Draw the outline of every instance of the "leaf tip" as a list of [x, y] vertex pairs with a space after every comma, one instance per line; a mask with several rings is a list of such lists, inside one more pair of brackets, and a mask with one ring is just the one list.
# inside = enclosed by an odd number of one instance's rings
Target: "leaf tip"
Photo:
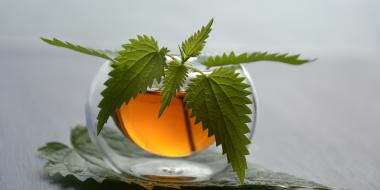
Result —
[[162, 105], [160, 109], [158, 114], [158, 118], [160, 118], [165, 110], [166, 106]]
[[212, 16], [208, 24], [209, 25], [211, 26], [213, 24], [214, 20], [214, 18]]
[[244, 184], [245, 178], [245, 174], [241, 175], [238, 176], [240, 184]]
[[97, 128], [97, 137], [99, 135], [104, 125], [100, 123], [98, 123]]
[[49, 38], [40, 37], [41, 40], [47, 43], [49, 43], [53, 40], [47, 39]]

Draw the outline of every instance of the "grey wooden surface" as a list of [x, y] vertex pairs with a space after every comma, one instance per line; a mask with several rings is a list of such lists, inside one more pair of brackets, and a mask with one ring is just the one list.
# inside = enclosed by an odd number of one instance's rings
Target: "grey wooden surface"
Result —
[[[268, 63], [249, 64], [248, 69], [255, 81], [259, 97], [259, 120], [250, 159], [272, 170], [285, 172], [337, 188], [350, 189], [380, 189], [380, 119], [380, 85], [379, 36], [380, 26], [377, 19], [380, 15], [378, 1], [291, 1], [283, 2], [269, 1], [235, 2], [223, 1], [216, 7], [217, 0], [198, 6], [201, 1], [189, 1], [182, 4], [175, 1], [164, 1], [145, 7], [149, 1], [130, 2], [116, 1], [112, 4], [103, 2], [95, 3], [91, 1], [58, 1], [44, 0], [20, 2], [16, 1], [0, 0], [0, 190], [20, 190], [89, 189], [94, 187], [69, 183], [65, 185], [49, 178], [42, 171], [43, 161], [37, 157], [36, 149], [48, 141], [58, 141], [69, 143], [70, 128], [79, 123], [84, 123], [84, 104], [90, 82], [102, 60], [52, 48], [39, 42], [38, 36], [55, 36], [95, 47], [116, 48], [118, 44], [138, 33], [147, 32], [156, 36], [174, 50], [175, 44], [212, 16], [216, 18], [214, 36], [210, 38], [206, 52], [217, 52], [224, 49], [289, 51], [304, 53], [305, 57], [320, 58], [310, 65], [298, 67]], [[155, 22], [165, 19], [171, 22]]]

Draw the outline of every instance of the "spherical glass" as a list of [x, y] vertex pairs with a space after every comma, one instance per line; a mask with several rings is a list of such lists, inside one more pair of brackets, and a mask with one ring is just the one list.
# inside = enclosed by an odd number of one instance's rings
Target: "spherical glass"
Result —
[[[99, 149], [104, 159], [110, 166], [114, 170], [119, 173], [123, 173], [150, 180], [178, 182], [187, 182], [204, 181], [224, 170], [228, 165], [226, 157], [222, 153], [221, 146], [216, 147], [214, 136], [209, 137], [207, 130], [202, 130], [202, 123], [194, 124], [194, 118], [190, 117], [189, 111], [184, 108], [184, 103], [183, 99], [186, 94], [186, 89], [190, 79], [196, 77], [198, 73], [190, 72], [184, 86], [164, 112], [160, 118], [158, 118], [158, 112], [161, 106], [160, 99], [161, 99], [160, 88], [162, 84], [153, 84], [146, 93], [141, 93], [128, 103], [121, 106], [108, 121], [99, 135], [96, 134], [97, 116], [99, 110], [98, 105], [101, 99], [101, 93], [105, 88], [104, 83], [108, 78], [108, 74], [111, 68], [109, 62], [105, 62], [100, 68], [94, 78], [90, 88], [88, 100], [86, 104], [86, 117], [88, 130], [92, 141]], [[251, 99], [253, 103], [249, 105], [252, 112], [249, 116], [253, 122], [249, 123], [250, 133], [246, 135], [251, 139], [254, 132], [256, 119], [257, 107], [256, 93], [251, 79], [243, 65], [237, 68], [241, 76], [246, 77], [245, 83], [251, 85], [248, 90], [252, 91]], [[201, 56], [197, 58], [190, 59], [192, 65], [207, 74], [213, 71], [198, 63], [207, 56]]]

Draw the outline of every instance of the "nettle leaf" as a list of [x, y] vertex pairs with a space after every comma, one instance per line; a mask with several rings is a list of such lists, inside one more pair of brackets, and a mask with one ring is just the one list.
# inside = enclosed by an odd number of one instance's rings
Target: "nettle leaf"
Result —
[[145, 36], [138, 36], [134, 39], [130, 39], [130, 43], [122, 45], [125, 50], [119, 51], [119, 56], [114, 59], [116, 60], [112, 65], [112, 69], [109, 74], [110, 78], [105, 83], [106, 89], [101, 93], [103, 98], [99, 104], [100, 111], [97, 118], [98, 118], [97, 131], [99, 133], [108, 119], [114, 112], [118, 108], [124, 103], [128, 103], [131, 98], [135, 97], [138, 93], [146, 91], [152, 84], [155, 79], [159, 83], [164, 73], [164, 67], [166, 63], [165, 55], [169, 52], [166, 48], [159, 48], [156, 40], [152, 37]]
[[83, 126], [77, 125], [79, 126], [77, 126], [71, 130], [71, 138], [70, 136], [71, 143], [73, 147], [80, 156], [88, 162], [98, 166], [104, 166], [104, 163], [101, 156], [99, 154], [97, 149], [95, 145], [92, 144], [90, 137], [86, 128]]
[[63, 157], [69, 152], [69, 148], [65, 145], [61, 143], [57, 142], [50, 142], [45, 145], [45, 146], [38, 149], [39, 152], [41, 157], [46, 159], [51, 162], [59, 162], [63, 161]]
[[[255, 164], [250, 163], [248, 172], [246, 176], [244, 185], [241, 185], [234, 172], [231, 167], [227, 169], [222, 173], [217, 175], [206, 181], [191, 183], [177, 183], [153, 181], [148, 181], [126, 174], [120, 174], [115, 172], [101, 159], [99, 160], [100, 164], [94, 164], [91, 160], [96, 160], [101, 157], [94, 144], [89, 140], [89, 135], [87, 129], [83, 126], [77, 126], [72, 131], [71, 140], [73, 144], [73, 149], [59, 142], [51, 142], [38, 149], [40, 156], [48, 161], [44, 168], [47, 173], [52, 176], [58, 174], [64, 177], [70, 175], [81, 181], [92, 179], [99, 183], [105, 180], [112, 184], [114, 181], [126, 183], [125, 188], [134, 187], [128, 185], [134, 183], [151, 190], [155, 187], [163, 187], [187, 189], [209, 188], [210, 189], [294, 189], [292, 188], [300, 189], [304, 188], [309, 189], [331, 189], [323, 185], [317, 183], [292, 176], [288, 174], [271, 171]], [[120, 144], [124, 144], [125, 138], [118, 138], [123, 136], [120, 132], [111, 128], [107, 128], [100, 134], [112, 134], [103, 136], [105, 141]], [[126, 151], [125, 146], [117, 146], [112, 149], [118, 152]], [[84, 151], [88, 148], [93, 149], [90, 151]], [[87, 183], [92, 182], [87, 180]], [[87, 140], [81, 140], [82, 138]]]
[[168, 66], [168, 67], [165, 73], [165, 78], [163, 83], [161, 103], [162, 104], [159, 113], [159, 117], [160, 117], [166, 108], [168, 106], [169, 106], [173, 97], [176, 97], [176, 94], [180, 89], [183, 85], [187, 77], [188, 72], [188, 68], [183, 64], [182, 64], [177, 61], [172, 61]]
[[186, 58], [181, 57], [186, 60], [190, 57], [195, 57], [199, 55], [204, 47], [206, 42], [206, 40], [209, 36], [209, 34], [211, 31], [211, 27], [213, 23], [213, 19], [212, 18], [206, 26], [202, 26], [202, 28], [196, 32], [186, 40], [183, 42], [182, 43], [182, 50], [181, 54], [183, 53]]
[[232, 167], [238, 176], [241, 182], [243, 182], [247, 165], [245, 155], [250, 154], [246, 146], [250, 143], [249, 139], [245, 135], [250, 131], [246, 124], [252, 120], [246, 115], [251, 113], [251, 111], [246, 104], [251, 104], [250, 99], [246, 97], [252, 93], [246, 90], [244, 90], [250, 86], [242, 81], [246, 78], [237, 76], [240, 75], [233, 70], [228, 68], [221, 68], [214, 71], [209, 75], [200, 75], [193, 79], [191, 81], [185, 97], [186, 106], [188, 109], [192, 109], [191, 115], [196, 117], [195, 123], [202, 122], [203, 129], [208, 129], [209, 135], [215, 135], [216, 143], [218, 145], [222, 144], [223, 153], [226, 153], [228, 161], [230, 162]]
[[82, 53], [89, 55], [95, 56], [113, 61], [113, 59], [101, 50], [96, 50], [78, 45], [68, 42], [64, 42], [59, 40], [55, 38], [51, 39], [43, 38], [40, 39], [51, 45], [62, 47], [76, 51]]
[[220, 56], [221, 55], [212, 56], [208, 57], [202, 64], [203, 64], [209, 67], [217, 66], [232, 65], [237, 64], [254, 62], [263, 61], [269, 61], [280, 62], [295, 65], [299, 65], [313, 61], [314, 60], [303, 59], [299, 59], [300, 55], [298, 54], [294, 55], [275, 53], [260, 52], [248, 53], [244, 53], [237, 55], [233, 52], [229, 54], [224, 53]]

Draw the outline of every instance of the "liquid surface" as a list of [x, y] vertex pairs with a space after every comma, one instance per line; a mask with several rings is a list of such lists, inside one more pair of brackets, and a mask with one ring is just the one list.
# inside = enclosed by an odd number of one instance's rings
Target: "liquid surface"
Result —
[[161, 106], [160, 100], [162, 96], [157, 92], [149, 92], [144, 94], [140, 94], [134, 99], [127, 104], [122, 105], [116, 113], [118, 118], [119, 126], [125, 134], [128, 137], [139, 146], [146, 151], [162, 156], [171, 157], [181, 157], [190, 155], [193, 153], [204, 149], [215, 142], [214, 136], [208, 138], [208, 131], [202, 129], [202, 124], [200, 123], [194, 126], [194, 118], [190, 118], [188, 112], [184, 108], [183, 96], [186, 94], [182, 93], [178, 93], [176, 98], [173, 98], [170, 105], [166, 109], [160, 118], [158, 118], [158, 113]]

